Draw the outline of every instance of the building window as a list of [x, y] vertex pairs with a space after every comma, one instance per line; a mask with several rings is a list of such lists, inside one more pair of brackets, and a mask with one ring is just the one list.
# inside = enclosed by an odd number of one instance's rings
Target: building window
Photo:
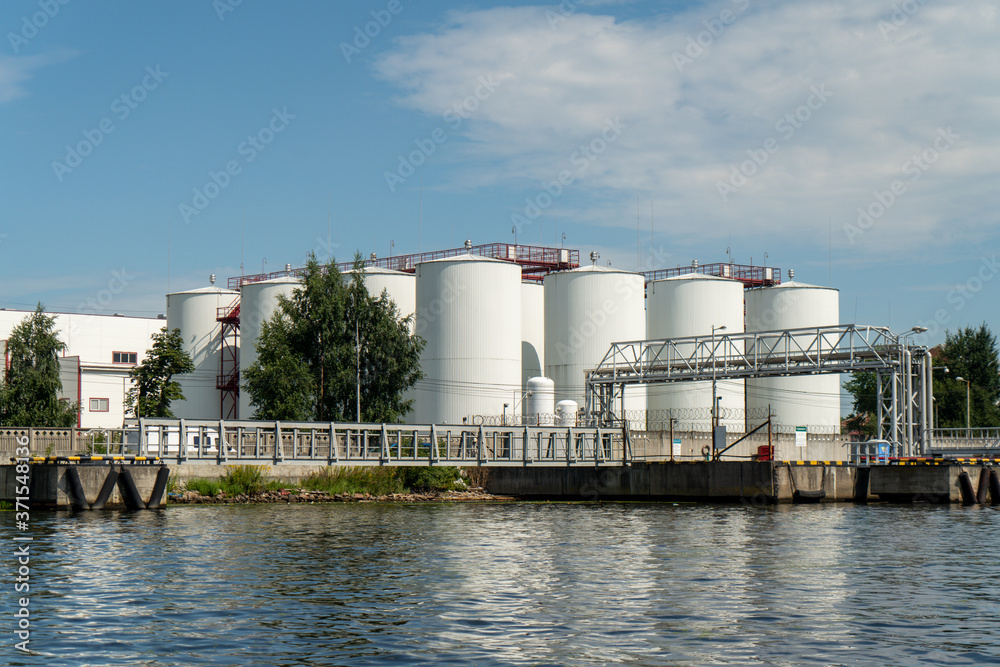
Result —
[[113, 363], [120, 364], [137, 364], [137, 353], [133, 352], [113, 352]]
[[91, 412], [109, 412], [109, 398], [91, 398], [89, 401]]

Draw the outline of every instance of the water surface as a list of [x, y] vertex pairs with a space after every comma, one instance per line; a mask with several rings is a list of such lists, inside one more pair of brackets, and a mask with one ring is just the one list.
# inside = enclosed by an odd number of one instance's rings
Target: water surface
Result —
[[[1000, 596], [993, 578], [1000, 572], [1000, 514], [992, 508], [833, 505], [760, 507], [658, 504], [522, 503], [497, 505], [422, 504], [179, 506], [152, 512], [32, 513], [32, 646], [35, 656], [14, 651], [12, 634], [5, 633], [0, 663], [15, 665], [360, 665], [369, 664], [583, 665], [847, 665], [1000, 663]], [[13, 629], [14, 590], [6, 583], [3, 598], [4, 628]], [[0, 513], [7, 536], [14, 534], [12, 512]], [[16, 569], [13, 547], [7, 549], [4, 570]]]

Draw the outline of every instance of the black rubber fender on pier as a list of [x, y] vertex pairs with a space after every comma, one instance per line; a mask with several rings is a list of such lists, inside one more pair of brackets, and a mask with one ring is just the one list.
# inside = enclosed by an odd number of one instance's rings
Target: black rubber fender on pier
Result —
[[78, 510], [90, 510], [91, 508], [88, 502], [78, 473], [75, 467], [70, 466], [66, 468], [65, 476], [68, 494], [70, 498], [72, 508]]
[[996, 470], [990, 469], [989, 472], [989, 489], [992, 505], [1000, 504], [1000, 477]]
[[150, 497], [150, 503], [146, 504], [147, 509], [156, 509], [162, 507], [163, 503], [158, 501], [164, 494], [169, 476], [169, 469], [165, 466], [159, 468]]
[[119, 475], [117, 470], [113, 467], [111, 467], [98, 495], [91, 509], [96, 510], [103, 509], [115, 487], [116, 487]]
[[826, 496], [826, 492], [823, 488], [818, 490], [795, 490], [793, 493], [793, 503], [801, 504], [810, 503], [820, 503]]
[[988, 492], [989, 494], [989, 469], [985, 467], [981, 469], [979, 480], [976, 499], [979, 504], [986, 504], [989, 499]]
[[964, 470], [958, 475], [958, 480], [962, 501], [963, 504], [968, 505], [975, 504], [976, 500], [976, 495], [969, 474]]
[[146, 504], [142, 499], [138, 492], [136, 485], [128, 469], [122, 467], [118, 480], [121, 493], [126, 506], [129, 510], [137, 510], [146, 509]]

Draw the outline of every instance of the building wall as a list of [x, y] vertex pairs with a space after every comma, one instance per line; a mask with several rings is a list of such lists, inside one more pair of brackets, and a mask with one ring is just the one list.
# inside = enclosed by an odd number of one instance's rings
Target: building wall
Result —
[[[57, 337], [67, 345], [63, 357], [79, 357], [79, 371], [74, 384], [72, 377], [76, 363], [63, 363], [63, 396], [76, 400], [78, 391], [82, 408], [78, 424], [83, 428], [103, 427], [108, 428], [121, 427], [124, 417], [124, 395], [130, 386], [129, 373], [134, 364], [114, 362], [114, 352], [136, 353], [136, 362], [141, 362], [152, 345], [152, 336], [167, 323], [162, 319], [119, 316], [63, 313], [48, 313], [55, 316]], [[6, 341], [14, 328], [34, 311], [0, 310], [0, 340]], [[107, 411], [90, 410], [92, 399], [107, 399]]]

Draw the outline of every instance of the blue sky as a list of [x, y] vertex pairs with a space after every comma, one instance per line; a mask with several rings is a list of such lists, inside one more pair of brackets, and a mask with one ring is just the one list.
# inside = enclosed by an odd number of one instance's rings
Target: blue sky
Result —
[[203, 286], [212, 272], [224, 280], [241, 272], [301, 265], [310, 250], [324, 256], [329, 218], [334, 255], [402, 253], [511, 239], [517, 222], [519, 243], [552, 244], [565, 233], [567, 245], [623, 268], [657, 268], [727, 259], [796, 269], [796, 280], [839, 287], [843, 322], [932, 327], [924, 342], [938, 343], [945, 329], [987, 321], [996, 332], [998, 217], [1000, 83], [997, 2], [832, 1], [817, 3], [741, 0], [702, 3], [565, 1], [560, 5], [420, 2], [239, 2], [234, 0], [132, 3], [10, 0], [0, 5], [0, 269], [3, 273], [0, 306], [27, 309], [40, 299], [50, 309], [152, 315], [163, 312], [165, 292]]

